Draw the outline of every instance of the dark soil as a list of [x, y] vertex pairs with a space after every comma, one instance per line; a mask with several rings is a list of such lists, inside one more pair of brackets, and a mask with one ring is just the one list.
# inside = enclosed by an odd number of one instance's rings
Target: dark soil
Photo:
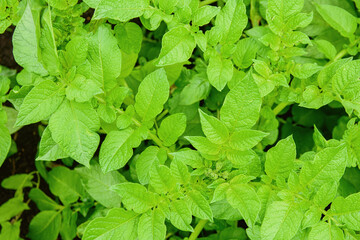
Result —
[[11, 31], [6, 31], [2, 34], [0, 36], [0, 65], [6, 66], [7, 67], [11, 69], [15, 69], [19, 72], [22, 68], [15, 62], [14, 57], [12, 53], [13, 49], [12, 43], [12, 39], [13, 29], [15, 28], [10, 28]]
[[[29, 173], [36, 170], [35, 163], [35, 158], [37, 150], [37, 145], [40, 139], [38, 132], [38, 127], [37, 123], [32, 125], [26, 126], [21, 129], [12, 136], [17, 145], [18, 151], [17, 153], [13, 155], [4, 162], [0, 169], [0, 182], [4, 179], [12, 175], [16, 174], [25, 173]], [[25, 235], [27, 234], [29, 224], [32, 218], [39, 212], [35, 204], [31, 200], [29, 204], [30, 209], [23, 212], [21, 216], [22, 221], [21, 224], [21, 237], [25, 239]], [[15, 191], [1, 188], [0, 191], [0, 205], [2, 204], [14, 196]], [[47, 188], [46, 183], [42, 179], [40, 187], [44, 192], [50, 192]], [[29, 190], [28, 188], [24, 188], [25, 202], [27, 199], [27, 194]], [[33, 179], [36, 181], [38, 179]]]
[[[0, 168], [0, 182], [11, 175], [23, 173], [29, 173], [36, 170], [35, 163], [35, 158], [37, 150], [37, 145], [40, 139], [38, 132], [38, 124], [35, 124], [26, 126], [21, 129], [12, 136], [13, 140], [17, 143], [18, 152], [6, 160]], [[12, 52], [13, 49], [12, 42], [13, 27], [10, 31], [6, 31], [0, 35], [0, 65], [19, 71], [22, 69], [15, 61]], [[39, 211], [34, 203], [30, 200], [29, 206], [31, 210], [24, 211], [21, 216], [22, 221], [21, 224], [21, 231], [20, 236], [25, 239], [28, 231], [28, 227], [31, 220]], [[2, 204], [14, 196], [15, 191], [0, 188], [0, 205]], [[48, 187], [42, 179], [40, 187], [45, 193], [49, 193]], [[29, 189], [25, 187], [24, 191], [25, 199], [26, 202]]]

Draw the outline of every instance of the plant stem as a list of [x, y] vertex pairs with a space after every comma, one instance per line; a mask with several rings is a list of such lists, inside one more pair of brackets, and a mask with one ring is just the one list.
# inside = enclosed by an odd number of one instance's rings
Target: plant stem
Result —
[[285, 102], [283, 102], [279, 104], [273, 109], [273, 113], [276, 115], [278, 115], [283, 109], [289, 105], [289, 103]]
[[208, 220], [201, 219], [196, 226], [194, 230], [190, 236], [188, 240], [196, 240], [198, 236], [201, 232], [204, 227], [208, 221]]
[[253, 27], [255, 27], [259, 26], [259, 22], [261, 21], [261, 17], [258, 12], [256, 8], [256, 4], [257, 0], [251, 0], [250, 7], [250, 20], [252, 24]]
[[203, 1], [199, 3], [199, 7], [203, 7], [203, 6], [211, 4], [218, 1], [219, 0], [206, 0], [204, 1]]
[[158, 122], [160, 120], [169, 113], [167, 109], [165, 109], [156, 119]]

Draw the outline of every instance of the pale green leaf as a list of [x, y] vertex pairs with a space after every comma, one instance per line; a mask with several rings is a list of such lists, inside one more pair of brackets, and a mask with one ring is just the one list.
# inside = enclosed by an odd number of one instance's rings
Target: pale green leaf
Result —
[[207, 219], [211, 221], [213, 221], [213, 215], [209, 202], [199, 191], [194, 190], [188, 192], [187, 195], [190, 201], [190, 207], [192, 214], [193, 215], [201, 219]]
[[190, 34], [189, 30], [182, 26], [178, 27], [172, 29], [166, 33], [164, 35], [162, 39], [162, 46], [160, 54], [158, 58], [158, 66], [164, 66], [171, 65], [177, 63], [181, 63], [187, 61], [191, 56], [193, 51], [196, 46], [195, 40], [191, 34]]
[[265, 165], [265, 170], [268, 176], [275, 179], [279, 176], [286, 178], [288, 177], [290, 173], [294, 166], [294, 162], [296, 158], [296, 148], [294, 140], [292, 136], [290, 136], [285, 139], [279, 141], [276, 146], [267, 151]]
[[357, 231], [359, 231], [360, 229], [360, 193], [355, 193], [350, 195], [345, 198], [341, 197], [341, 196], [336, 198], [331, 204], [330, 213], [332, 216], [336, 216], [337, 218], [347, 226], [347, 228]]
[[23, 67], [32, 72], [42, 75], [47, 75], [47, 72], [43, 66], [40, 62], [40, 55], [39, 42], [40, 28], [39, 24], [40, 14], [38, 11], [32, 11], [30, 3], [28, 3], [22, 16], [16, 27], [12, 38], [13, 46], [13, 54], [16, 61], [19, 65]]
[[336, 6], [324, 4], [316, 4], [316, 8], [317, 10], [325, 21], [332, 27], [345, 37], [351, 37], [355, 32], [357, 28], [357, 18], [343, 8]]
[[49, 123], [49, 128], [51, 132], [51, 135], [55, 142], [59, 145], [62, 150], [75, 160], [89, 167], [89, 162], [97, 149], [100, 141], [100, 137], [96, 132], [100, 127], [100, 122], [96, 112], [88, 102], [84, 103], [78, 103], [71, 101], [65, 100], [56, 112], [51, 116]]
[[199, 109], [200, 120], [202, 129], [206, 137], [212, 142], [216, 144], [222, 144], [224, 143], [228, 140], [229, 136], [229, 132], [225, 124], [218, 119], [212, 116], [206, 114], [206, 113]]
[[239, 210], [242, 216], [246, 222], [250, 227], [254, 225], [261, 208], [261, 203], [259, 198], [256, 193], [256, 192], [253, 188], [246, 184], [231, 184], [226, 192], [226, 198], [230, 205], [234, 208]]
[[158, 134], [159, 138], [163, 141], [164, 146], [169, 146], [173, 145], [184, 132], [186, 128], [186, 115], [182, 113], [177, 113], [171, 115], [167, 117], [162, 121], [159, 129], [158, 130]]
[[56, 75], [60, 74], [60, 68], [59, 66], [60, 64], [57, 51], [57, 46], [55, 41], [55, 37], [52, 22], [52, 18], [51, 14], [50, 7], [49, 7], [45, 9], [41, 19], [42, 28], [41, 31], [41, 35], [40, 39], [39, 44], [41, 50], [41, 54], [42, 60], [44, 66], [48, 71], [51, 75]]
[[51, 133], [49, 127], [46, 127], [41, 137], [39, 148], [39, 153], [36, 159], [36, 160], [47, 161], [55, 161], [58, 159], [62, 159], [68, 157], [68, 156], [53, 139], [51, 135]]
[[31, 180], [33, 179], [33, 175], [29, 174], [15, 174], [2, 180], [1, 184], [1, 188], [2, 187], [6, 189], [10, 189], [15, 190], [20, 189], [26, 187], [32, 187], [33, 184], [32, 184]]
[[193, 229], [191, 225], [190, 224], [192, 220], [192, 216], [191, 211], [186, 201], [182, 200], [175, 200], [170, 203], [170, 222], [177, 228], [183, 231], [193, 231]]
[[138, 225], [138, 236], [139, 240], [152, 240], [165, 239], [166, 232], [165, 217], [163, 213], [158, 209], [154, 209], [154, 210], [146, 212], [140, 217]]
[[206, 5], [202, 7], [197, 9], [194, 14], [192, 21], [193, 24], [195, 25], [202, 26], [208, 24], [211, 20], [213, 18], [220, 12], [220, 8], [214, 6]]
[[310, 233], [309, 231], [308, 239], [311, 240], [319, 240], [317, 239], [326, 240], [342, 240], [344, 239], [344, 235], [342, 230], [336, 226], [332, 225], [331, 223], [319, 222], [318, 224], [312, 227]]
[[230, 131], [239, 129], [244, 128], [250, 128], [255, 124], [258, 119], [262, 102], [258, 87], [254, 81], [251, 74], [248, 74], [245, 78], [240, 81], [237, 85], [232, 88], [225, 98], [224, 102], [220, 111], [220, 120], [226, 124]]
[[137, 236], [137, 226], [139, 215], [131, 211], [127, 211], [123, 209], [117, 208], [112, 208], [105, 217], [96, 218], [89, 223], [86, 228], [82, 240], [107, 240], [115, 238], [119, 240], [135, 240]]
[[290, 203], [282, 201], [275, 201], [267, 207], [266, 213], [261, 227], [261, 240], [271, 240], [275, 239], [290, 240], [295, 236], [300, 227], [303, 216], [303, 214], [298, 206], [293, 203]]
[[163, 194], [172, 191], [175, 187], [176, 186], [176, 182], [174, 177], [171, 173], [169, 167], [168, 167], [164, 165], [153, 165], [153, 166], [150, 171], [150, 179], [149, 183], [152, 188], [153, 188], [156, 193]]
[[251, 149], [257, 145], [263, 138], [269, 135], [269, 133], [266, 133], [261, 131], [249, 129], [242, 129], [236, 131], [231, 134], [229, 141], [229, 146], [234, 149], [238, 150], [243, 151]]
[[26, 96], [21, 106], [18, 114], [18, 118], [16, 122], [16, 126], [31, 124], [48, 118], [56, 111], [63, 101], [64, 97], [64, 89], [50, 80], [42, 82], [33, 88]]
[[310, 162], [306, 162], [303, 166], [300, 173], [300, 183], [304, 186], [308, 186], [314, 188], [318, 188], [324, 184], [328, 182], [334, 181], [338, 182], [344, 173], [347, 161], [346, 156], [346, 148], [342, 145], [338, 147], [332, 147], [326, 148], [322, 150], [316, 154], [314, 160]]
[[[117, 44], [117, 40], [109, 28], [104, 25], [100, 25], [95, 34], [90, 38], [88, 50], [88, 59], [91, 65], [91, 79], [97, 83], [101, 87], [106, 90], [109, 90], [116, 86], [116, 78], [120, 75], [121, 69], [121, 52]], [[101, 1], [104, 2], [109, 2], [107, 1]]]
[[207, 74], [209, 81], [218, 91], [222, 91], [228, 82], [232, 79], [234, 70], [232, 61], [228, 59], [224, 59], [219, 55], [215, 55], [217, 56], [212, 56], [209, 61], [209, 64], [207, 70]]
[[97, 164], [89, 166], [91, 168], [84, 167], [80, 168], [76, 168], [76, 170], [80, 176], [85, 189], [93, 199], [99, 202], [99, 203], [108, 208], [120, 207], [121, 199], [118, 194], [114, 193], [110, 188], [114, 185], [125, 181], [125, 179], [119, 172], [115, 171], [108, 172], [104, 174], [101, 170], [100, 166]]
[[151, 208], [155, 206], [156, 202], [155, 201], [155, 195], [152, 193], [147, 191], [147, 189], [143, 186], [137, 183], [125, 182], [127, 183], [122, 183], [115, 185], [114, 185], [110, 188], [122, 197], [122, 202], [128, 210], [129, 209], [130, 209], [137, 213], [143, 213], [147, 211]]
[[169, 94], [169, 85], [166, 74], [165, 70], [161, 68], [149, 74], [145, 78], [141, 83], [138, 89], [138, 92], [135, 98], [136, 102], [135, 103], [135, 109], [136, 111], [142, 119], [144, 121], [152, 120], [154, 118], [161, 112], [163, 108], [163, 104], [167, 101]]
[[131, 137], [133, 137], [134, 129], [128, 128], [120, 131], [112, 131], [106, 136], [105, 140], [102, 144], [100, 149], [99, 158], [99, 162], [102, 169], [104, 173], [121, 168], [126, 164], [133, 154], [133, 147], [137, 146]]
[[93, 19], [112, 18], [110, 19], [118, 20], [122, 22], [126, 22], [133, 18], [139, 17], [143, 14], [145, 10], [149, 8], [149, 0], [134, 0], [130, 1], [126, 0], [101, 0], [96, 7]]

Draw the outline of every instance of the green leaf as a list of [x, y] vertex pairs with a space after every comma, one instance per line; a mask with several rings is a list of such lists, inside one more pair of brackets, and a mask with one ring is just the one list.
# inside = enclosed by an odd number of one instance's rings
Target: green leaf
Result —
[[345, 224], [347, 228], [357, 231], [359, 231], [360, 229], [360, 193], [356, 193], [350, 195], [345, 198], [344, 198], [340, 196], [338, 197], [332, 202], [330, 210], [330, 214], [337, 217], [341, 222]]
[[185, 137], [201, 154], [210, 155], [217, 155], [220, 151], [220, 146], [209, 141], [207, 138], [199, 136], [187, 136], [189, 137]]
[[88, 102], [84, 103], [78, 103], [71, 101], [65, 100], [56, 112], [51, 116], [49, 123], [49, 128], [53, 139], [60, 147], [63, 151], [75, 160], [89, 167], [89, 162], [96, 150], [99, 144], [100, 138], [96, 132], [100, 127], [100, 122], [96, 112]]
[[319, 40], [315, 40], [315, 43], [319, 51], [325, 55], [325, 57], [329, 59], [330, 60], [334, 59], [337, 53], [337, 51], [334, 45], [330, 42], [326, 40], [320, 39]]
[[60, 200], [66, 205], [77, 201], [80, 197], [84, 196], [84, 190], [82, 185], [80, 179], [79, 175], [74, 171], [68, 169], [68, 168], [60, 166], [61, 167], [56, 167], [51, 170], [48, 174], [48, 179], [47, 179], [49, 186], [50, 190], [54, 195], [59, 196]]
[[203, 111], [199, 109], [200, 119], [202, 129], [206, 137], [212, 142], [216, 144], [222, 144], [226, 142], [228, 140], [229, 136], [229, 132], [225, 124], [218, 119], [212, 116], [210, 116], [203, 112]]
[[40, 211], [51, 210], [56, 210], [61, 208], [62, 206], [57, 203], [52, 199], [46, 195], [43, 191], [37, 188], [32, 188], [29, 194], [29, 198], [34, 202], [39, 209]]
[[279, 239], [288, 240], [292, 239], [300, 228], [302, 217], [303, 219], [303, 214], [298, 206], [293, 203], [290, 203], [282, 201], [275, 201], [267, 207], [266, 213], [261, 227], [261, 240], [266, 240]]
[[220, 111], [220, 120], [226, 124], [230, 131], [239, 129], [244, 128], [250, 128], [255, 124], [259, 117], [260, 109], [262, 102], [258, 87], [254, 81], [251, 74], [249, 74], [243, 79], [233, 88], [230, 91], [226, 96], [224, 102]]
[[203, 159], [199, 153], [200, 152], [198, 152], [194, 150], [188, 149], [181, 151], [172, 153], [170, 154], [174, 156], [174, 160], [178, 160], [192, 167], [193, 168], [199, 168], [204, 167]]
[[78, 66], [85, 63], [87, 56], [89, 44], [89, 39], [85, 37], [81, 36], [75, 36], [67, 43], [66, 48], [66, 52], [64, 53], [64, 57], [66, 61], [68, 69], [69, 68], [73, 66]]
[[184, 184], [190, 183], [189, 182], [191, 177], [187, 167], [184, 162], [177, 160], [177, 158], [174, 158], [171, 162], [170, 166], [171, 174], [176, 179], [177, 183]]
[[167, 166], [161, 165], [153, 165], [153, 166], [150, 171], [150, 179], [149, 183], [150, 185], [154, 190], [156, 192], [160, 194], [170, 192], [175, 188], [176, 184], [175, 178], [172, 175], [169, 168]]
[[341, 66], [341, 68], [336, 71], [335, 75], [331, 79], [333, 91], [338, 94], [341, 95], [342, 98], [351, 100], [357, 98], [360, 84], [359, 75], [360, 77], [360, 60], [354, 60], [356, 61], [351, 61]]
[[291, 74], [296, 77], [302, 79], [306, 79], [310, 77], [323, 68], [315, 63], [306, 63], [304, 64], [296, 64], [294, 68], [292, 69]]
[[163, 213], [159, 209], [155, 209], [142, 214], [142, 215], [139, 220], [138, 227], [138, 236], [139, 240], [152, 240], [165, 239], [166, 232], [165, 217]]
[[77, 212], [72, 210], [70, 207], [66, 207], [66, 208], [62, 210], [62, 220], [60, 232], [61, 238], [64, 240], [72, 240], [76, 237], [77, 233], [77, 218], [78, 214]]
[[130, 2], [126, 0], [105, 0], [107, 1], [101, 0], [96, 8], [93, 19], [112, 18], [110, 19], [118, 20], [122, 22], [126, 22], [134, 18], [140, 17], [144, 12], [145, 10], [149, 8], [149, 0], [134, 0]]
[[[166, 153], [162, 152], [158, 147], [154, 146], [149, 146], [143, 151], [137, 159], [136, 162], [136, 172], [140, 183], [144, 185], [149, 183], [150, 175], [150, 169], [151, 171], [153, 165], [156, 164], [154, 165], [160, 164], [160, 160], [162, 160], [162, 164], [164, 163], [167, 157], [166, 158]], [[161, 156], [163, 155], [164, 157]]]
[[136, 102], [135, 103], [135, 109], [143, 121], [148, 121], [153, 119], [161, 112], [163, 108], [163, 104], [167, 101], [169, 94], [169, 84], [167, 79], [165, 70], [161, 68], [153, 72], [146, 76], [139, 86], [137, 94], [135, 98]]
[[235, 42], [239, 40], [242, 34], [242, 33], [248, 22], [248, 18], [246, 14], [246, 9], [245, 5], [242, 0], [229, 0], [221, 10], [219, 14], [217, 15], [215, 23], [215, 33], [220, 35], [221, 43], [226, 43], [230, 44]]
[[194, 190], [188, 192], [187, 195], [190, 201], [190, 206], [192, 214], [193, 215], [201, 219], [207, 219], [211, 221], [213, 221], [213, 215], [212, 211], [210, 207], [209, 201], [205, 199], [205, 197], [198, 191]]
[[285, 29], [286, 25], [285, 24], [293, 17], [299, 13], [300, 13], [304, 5], [304, 0], [269, 0], [268, 5], [266, 11], [266, 18], [270, 28], [273, 32], [277, 34], [281, 34]]
[[91, 100], [91, 98], [98, 94], [99, 94], [103, 93], [102, 89], [92, 80], [88, 79], [84, 76], [80, 74], [76, 74], [74, 78], [70, 83], [66, 89], [66, 95], [69, 100], [74, 100], [78, 102], [85, 102]]
[[194, 14], [192, 21], [193, 24], [198, 26], [202, 26], [208, 24], [211, 20], [213, 18], [220, 12], [220, 8], [214, 6], [206, 5], [202, 7], [197, 9]]
[[66, 8], [73, 7], [77, 2], [77, 0], [47, 0], [47, 1], [49, 4], [51, 6], [58, 9], [63, 10], [68, 9]]
[[21, 213], [25, 210], [28, 210], [29, 208], [27, 204], [23, 202], [23, 201], [21, 198], [17, 197], [13, 198], [12, 198], [7, 201], [0, 206], [0, 223], [9, 220], [13, 217]]
[[342, 36], [347, 37], [352, 37], [355, 32], [357, 28], [357, 18], [343, 8], [336, 6], [324, 4], [315, 4], [317, 10], [325, 21], [332, 27], [339, 32]]
[[246, 222], [250, 227], [254, 225], [261, 208], [261, 203], [259, 198], [256, 193], [256, 192], [253, 188], [246, 184], [231, 184], [226, 192], [226, 198], [230, 205], [234, 208], [239, 210], [242, 216]]
[[33, 184], [32, 184], [31, 180], [33, 179], [33, 175], [27, 174], [16, 174], [2, 180], [1, 185], [3, 188], [7, 189], [11, 189], [15, 190], [20, 189], [26, 187], [32, 187]]
[[49, 118], [59, 107], [63, 101], [64, 97], [64, 89], [50, 80], [42, 82], [36, 86], [28, 93], [24, 99], [23, 103], [21, 105], [16, 123], [17, 126], [26, 125], [40, 121]]
[[55, 161], [58, 159], [62, 159], [68, 157], [68, 156], [53, 139], [51, 135], [51, 133], [49, 127], [46, 127], [41, 137], [39, 148], [39, 153], [36, 159], [38, 162], [39, 160], [46, 161]]
[[2, 124], [0, 124], [0, 168], [1, 166], [5, 160], [10, 149], [11, 143], [11, 136], [7, 127]]
[[279, 141], [276, 146], [272, 148], [268, 151], [266, 155], [265, 170], [268, 176], [275, 180], [279, 176], [286, 178], [288, 177], [291, 171], [294, 167], [294, 162], [296, 158], [296, 148], [294, 140], [292, 136], [290, 136], [285, 139]]
[[265, 133], [261, 131], [249, 129], [241, 129], [243, 130], [238, 130], [232, 133], [229, 140], [229, 146], [233, 149], [244, 151], [251, 149], [257, 145], [263, 138], [269, 135], [269, 133]]
[[162, 46], [160, 54], [158, 58], [157, 66], [166, 66], [178, 63], [186, 62], [191, 56], [194, 49], [196, 45], [194, 38], [186, 28], [181, 26], [182, 27], [177, 27], [172, 29], [166, 33], [164, 35], [162, 39]]
[[135, 240], [137, 236], [137, 227], [139, 215], [131, 211], [127, 211], [123, 209], [117, 208], [112, 208], [105, 217], [100, 217], [96, 218], [89, 223], [86, 228], [82, 240], [105, 240], [110, 239], [116, 236], [117, 239], [122, 240]]
[[209, 95], [211, 88], [211, 86], [205, 74], [198, 74], [193, 76], [189, 83], [182, 90], [180, 94], [179, 100], [179, 104], [184, 105], [191, 105], [200, 101], [201, 100], [205, 99]]
[[137, 141], [134, 142], [133, 136], [134, 130], [128, 127], [127, 129], [119, 131], [113, 131], [108, 134], [105, 139], [101, 146], [99, 156], [99, 162], [102, 170], [106, 173], [110, 171], [115, 170], [122, 168], [126, 164], [133, 154], [133, 150], [132, 148], [137, 146]]
[[233, 60], [236, 66], [237, 66], [242, 69], [243, 69], [247, 68], [251, 66], [253, 62], [253, 59], [255, 59], [257, 52], [260, 48], [258, 43], [257, 42], [257, 41], [252, 38], [243, 38], [236, 44], [236, 48], [234, 53], [233, 54]]
[[115, 36], [117, 39], [120, 49], [128, 54], [135, 53], [139, 53], [140, 51], [143, 38], [143, 34], [141, 28], [136, 23], [130, 22], [128, 22], [124, 24], [117, 24], [114, 29], [115, 33]]
[[12, 38], [13, 44], [13, 54], [16, 61], [19, 65], [32, 72], [42, 75], [47, 75], [47, 72], [43, 66], [40, 62], [40, 51], [39, 46], [40, 28], [39, 24], [40, 14], [38, 11], [33, 11], [29, 3], [28, 3], [22, 16], [16, 27]]
[[130, 209], [137, 213], [144, 213], [150, 209], [150, 208], [154, 207], [156, 203], [155, 200], [155, 195], [152, 193], [147, 191], [145, 187], [141, 185], [136, 183], [126, 182], [127, 183], [122, 183], [115, 185], [112, 186], [111, 189], [121, 196], [123, 204], [124, 204], [126, 208]]
[[186, 201], [182, 200], [175, 200], [170, 203], [170, 218], [169, 218], [172, 224], [177, 228], [183, 231], [193, 231], [193, 229], [191, 225], [190, 224], [192, 220], [192, 216], [191, 211]]
[[159, 138], [163, 141], [164, 146], [170, 146], [174, 144], [175, 144], [178, 139], [184, 132], [186, 128], [186, 115], [183, 113], [177, 113], [171, 115], [167, 117], [162, 121], [160, 126], [158, 130], [158, 134]]
[[42, 211], [35, 216], [30, 223], [29, 228], [29, 232], [27, 236], [28, 237], [33, 240], [56, 240], [58, 236], [60, 230], [61, 220], [60, 212], [52, 211]]
[[99, 202], [99, 203], [108, 208], [120, 207], [121, 199], [118, 194], [114, 193], [110, 188], [114, 185], [125, 181], [125, 179], [119, 172], [115, 171], [108, 172], [104, 174], [101, 170], [100, 166], [97, 164], [95, 165], [91, 165], [90, 168], [83, 167], [81, 168], [76, 168], [76, 170], [79, 174], [85, 189], [93, 199]]
[[20, 227], [21, 221], [18, 221], [14, 223], [7, 222], [1, 223], [1, 227], [2, 229], [0, 235], [0, 240], [19, 240], [20, 238]]
[[[49, 7], [45, 9], [41, 19], [41, 24], [43, 28], [41, 30], [41, 34], [39, 42], [40, 50], [41, 48], [41, 53], [42, 61], [44, 66], [48, 71], [51, 75], [56, 75], [60, 74], [60, 64], [57, 51], [57, 47], [52, 23], [52, 17], [50, 7]], [[76, 0], [72, 2], [75, 2], [76, 4]]]
[[[95, 81], [99, 86], [105, 90], [109, 90], [116, 86], [116, 78], [120, 75], [121, 69], [121, 52], [117, 44], [117, 40], [108, 27], [104, 25], [100, 25], [95, 34], [90, 38], [88, 50], [88, 59], [91, 65], [91, 79]], [[103, 1], [100, 3], [108, 3], [108, 1]]]
[[209, 64], [207, 70], [207, 74], [209, 81], [218, 91], [222, 91], [228, 82], [232, 79], [233, 75], [234, 68], [233, 67], [232, 61], [228, 59], [224, 59], [219, 55], [215, 55], [217, 56], [212, 56], [209, 61]]
[[318, 188], [324, 184], [328, 182], [334, 181], [338, 182], [344, 173], [347, 161], [346, 156], [346, 149], [342, 144], [338, 147], [332, 147], [326, 148], [322, 150], [316, 154], [314, 160], [310, 162], [306, 162], [303, 166], [300, 173], [300, 183], [304, 186], [308, 186], [314, 188]]
[[336, 226], [332, 225], [331, 222], [327, 223], [323, 222], [319, 222], [318, 224], [312, 227], [310, 233], [309, 231], [308, 239], [311, 240], [323, 239], [324, 240], [340, 240], [344, 239], [344, 235], [342, 230]]

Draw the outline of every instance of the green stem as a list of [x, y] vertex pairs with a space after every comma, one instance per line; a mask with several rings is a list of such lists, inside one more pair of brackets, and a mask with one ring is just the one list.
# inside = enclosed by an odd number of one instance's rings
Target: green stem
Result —
[[[326, 66], [330, 65], [332, 63], [337, 61], [341, 59], [347, 54], [348, 54], [348, 52], [347, 47], [346, 49], [342, 49], [334, 58], [325, 65]], [[349, 45], [349, 47], [353, 47], [354, 46], [360, 42], [360, 38], [357, 39]]]
[[285, 108], [290, 104], [286, 102], [283, 102], [279, 104], [273, 109], [273, 113], [276, 115], [277, 115]]
[[166, 109], [155, 119], [158, 121], [160, 120], [170, 112]]
[[206, 0], [204, 1], [203, 1], [199, 3], [199, 7], [203, 7], [203, 6], [211, 4], [218, 1], [219, 0]]
[[208, 220], [201, 219], [196, 226], [194, 230], [190, 236], [188, 240], [196, 240], [199, 235], [204, 227], [208, 221]]
[[259, 26], [259, 22], [261, 21], [261, 17], [258, 13], [257, 9], [256, 8], [256, 4], [257, 0], [251, 0], [250, 7], [250, 20], [252, 24], [253, 27], [255, 27]]

